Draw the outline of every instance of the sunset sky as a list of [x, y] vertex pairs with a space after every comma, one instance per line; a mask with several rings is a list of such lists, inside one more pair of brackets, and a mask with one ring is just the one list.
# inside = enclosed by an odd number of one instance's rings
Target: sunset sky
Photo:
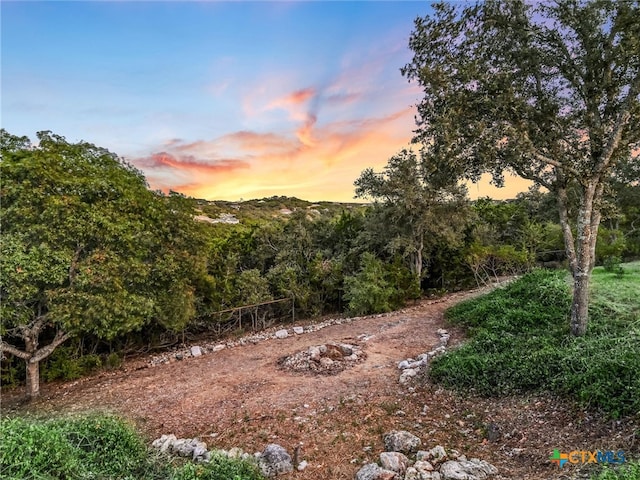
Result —
[[[394, 153], [408, 146], [414, 127], [415, 104], [420, 100], [420, 89], [403, 78], [398, 70], [412, 58], [407, 46], [415, 17], [429, 14], [429, 2], [242, 2], [2, 1], [2, 127], [17, 135], [35, 136], [38, 130], [50, 130], [73, 141], [85, 140], [113, 151], [143, 170], [152, 188], [177, 191], [199, 198], [235, 200], [285, 195], [311, 200], [352, 201], [354, 193], [353, 182], [367, 166], [380, 170]], [[507, 189], [495, 190], [486, 183], [470, 187], [470, 197], [510, 198], [524, 185], [511, 180]]]

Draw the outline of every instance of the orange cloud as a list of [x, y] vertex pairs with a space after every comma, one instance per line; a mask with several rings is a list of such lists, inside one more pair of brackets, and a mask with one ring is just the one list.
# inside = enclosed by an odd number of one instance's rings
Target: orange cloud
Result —
[[305, 122], [296, 132], [297, 137], [302, 144], [308, 147], [314, 147], [316, 143], [315, 139], [313, 137], [313, 130], [315, 123], [316, 125], [317, 118], [314, 114], [309, 114]]
[[[240, 130], [211, 138], [188, 142], [175, 139], [162, 145], [162, 153], [146, 159], [152, 166], [149, 180], [153, 187], [169, 185], [171, 175], [175, 175], [172, 188], [198, 198], [236, 200], [278, 195], [295, 196], [313, 201], [324, 200], [353, 201], [354, 189], [353, 183], [366, 168], [383, 169], [390, 157], [409, 145], [415, 125], [415, 105], [420, 95], [420, 89], [411, 84], [381, 94], [381, 86], [376, 80], [382, 67], [381, 61], [375, 60], [363, 65], [345, 66], [340, 75], [325, 85], [283, 89], [291, 80], [283, 73], [262, 79], [260, 84], [246, 91], [242, 103], [248, 124], [253, 125], [253, 129]], [[507, 189], [485, 193], [483, 182], [481, 195], [506, 193]], [[476, 186], [469, 189], [473, 196]]]

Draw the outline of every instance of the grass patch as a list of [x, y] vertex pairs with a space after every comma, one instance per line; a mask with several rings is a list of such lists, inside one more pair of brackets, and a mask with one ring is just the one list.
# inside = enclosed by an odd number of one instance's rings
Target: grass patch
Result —
[[88, 416], [46, 420], [38, 420], [19, 417], [0, 419], [0, 478], [16, 480], [26, 479], [41, 480], [68, 479], [89, 480], [113, 479], [130, 480], [258, 480], [263, 478], [254, 466], [245, 462], [215, 455], [209, 464], [196, 464], [162, 456], [149, 452], [143, 440], [129, 424], [113, 416], [94, 415]]
[[640, 262], [623, 265], [624, 273], [607, 272], [601, 268], [595, 269], [592, 279], [592, 295], [588, 333], [577, 339], [569, 335], [570, 287], [565, 272], [535, 271], [503, 288], [482, 297], [464, 302], [448, 310], [447, 320], [468, 327], [471, 340], [461, 347], [434, 360], [430, 372], [431, 379], [451, 388], [470, 390], [483, 395], [499, 395], [538, 391], [547, 391], [570, 396], [583, 405], [602, 409], [611, 417], [640, 414], [640, 300], [637, 294], [640, 289]]

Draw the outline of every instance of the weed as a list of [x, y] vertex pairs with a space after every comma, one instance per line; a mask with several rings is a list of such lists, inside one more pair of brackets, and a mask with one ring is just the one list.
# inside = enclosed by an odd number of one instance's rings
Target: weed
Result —
[[398, 409], [399, 408], [396, 402], [388, 401], [384, 401], [379, 404], [379, 405], [382, 410], [388, 415], [394, 415], [395, 413]]

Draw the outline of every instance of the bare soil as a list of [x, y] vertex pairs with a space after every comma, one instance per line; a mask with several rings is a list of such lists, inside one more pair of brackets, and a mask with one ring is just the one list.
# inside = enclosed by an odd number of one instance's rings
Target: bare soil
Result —
[[[40, 400], [25, 406], [19, 403], [20, 391], [4, 391], [2, 400], [4, 413], [28, 411], [47, 415], [64, 412], [109, 411], [131, 419], [151, 441], [163, 434], [200, 438], [212, 448], [238, 447], [250, 452], [261, 451], [267, 443], [279, 443], [291, 452], [300, 445], [300, 459], [310, 463], [306, 470], [283, 477], [299, 479], [352, 479], [363, 463], [375, 462], [383, 449], [382, 435], [391, 430], [405, 429], [421, 437], [425, 450], [439, 444], [471, 457], [483, 458], [498, 467], [501, 477], [527, 480], [580, 478], [594, 470], [572, 464], [560, 470], [548, 460], [553, 450], [624, 450], [628, 457], [640, 452], [639, 425], [632, 420], [608, 421], [593, 412], [582, 410], [568, 401], [544, 394], [501, 398], [485, 398], [448, 391], [423, 378], [406, 387], [399, 384], [397, 362], [426, 352], [438, 345], [438, 328], [446, 328], [451, 332], [450, 348], [464, 340], [463, 332], [444, 324], [443, 312], [450, 306], [481, 291], [452, 294], [437, 300], [424, 300], [410, 308], [384, 315], [365, 317], [305, 334], [270, 340], [152, 366], [149, 357], [129, 358], [120, 370], [100, 373], [78, 381], [43, 385]], [[278, 366], [282, 358], [313, 346], [333, 342], [361, 345], [366, 358], [331, 376], [287, 371]]]

